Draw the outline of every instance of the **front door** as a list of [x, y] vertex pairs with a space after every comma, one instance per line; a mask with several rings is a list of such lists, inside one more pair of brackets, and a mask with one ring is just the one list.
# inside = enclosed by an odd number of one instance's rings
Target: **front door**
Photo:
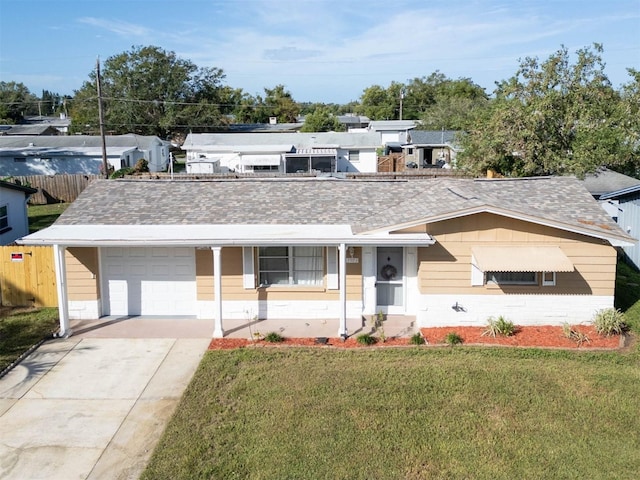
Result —
[[383, 313], [398, 314], [404, 313], [404, 249], [401, 247], [379, 247], [377, 250], [377, 268], [376, 281], [377, 303], [377, 311], [382, 311]]

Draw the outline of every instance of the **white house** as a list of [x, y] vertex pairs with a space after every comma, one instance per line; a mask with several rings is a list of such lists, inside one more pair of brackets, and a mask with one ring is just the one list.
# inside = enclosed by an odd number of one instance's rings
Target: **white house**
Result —
[[[0, 176], [52, 175], [59, 174], [97, 174], [101, 172], [102, 164], [102, 139], [98, 136], [0, 136]], [[105, 137], [107, 160], [110, 166], [115, 170], [128, 167], [134, 167], [137, 161], [144, 158], [148, 161], [149, 170], [153, 172], [165, 170], [168, 164], [170, 143], [153, 136], [127, 135]]]
[[265, 172], [293, 173], [314, 171], [325, 172], [377, 172], [377, 149], [381, 146], [379, 134], [369, 132], [319, 132], [317, 133], [247, 133], [243, 134], [215, 133], [190, 133], [181, 148], [186, 151], [186, 161], [187, 171], [193, 173], [207, 173], [210, 169], [208, 162], [219, 162], [220, 172], [256, 173]]
[[23, 237], [29, 233], [28, 225], [27, 202], [31, 194], [35, 194], [38, 190], [0, 180], [0, 245], [7, 245], [12, 243], [17, 239]]
[[387, 121], [371, 121], [366, 129], [370, 132], [375, 132], [380, 135], [381, 143], [389, 150], [400, 150], [401, 145], [407, 143], [407, 139], [409, 132], [415, 129], [418, 123], [416, 120], [389, 120]]

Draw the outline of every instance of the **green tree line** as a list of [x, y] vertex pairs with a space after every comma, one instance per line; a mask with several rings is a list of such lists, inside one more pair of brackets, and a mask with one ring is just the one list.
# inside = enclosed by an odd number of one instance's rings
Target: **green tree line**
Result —
[[[519, 67], [512, 77], [495, 83], [495, 91], [488, 93], [469, 78], [450, 79], [438, 70], [428, 75], [384, 86], [375, 85], [365, 88], [358, 100], [344, 105], [297, 102], [283, 84], [264, 88], [264, 93], [253, 95], [225, 84], [223, 69], [199, 67], [191, 61], [155, 46], [138, 46], [106, 59], [101, 69], [102, 98], [106, 131], [112, 134], [133, 133], [157, 135], [166, 138], [186, 133], [222, 130], [230, 123], [267, 123], [272, 116], [280, 123], [295, 122], [302, 114], [305, 118], [304, 131], [339, 131], [343, 128], [336, 116], [353, 112], [373, 120], [417, 119], [420, 128], [428, 130], [455, 130], [460, 132], [458, 140], [462, 148], [457, 167], [479, 175], [490, 169], [505, 176], [572, 174], [582, 176], [604, 166], [640, 178], [640, 111], [640, 72], [628, 68], [629, 80], [618, 89], [614, 88], [605, 74], [602, 45], [594, 44], [571, 54], [564, 46], [544, 60], [529, 57], [519, 61]], [[72, 118], [72, 133], [99, 133], [96, 75], [95, 69], [74, 95], [65, 97], [45, 90], [38, 98], [21, 83], [0, 81], [0, 123], [18, 123], [24, 116], [65, 112]]]

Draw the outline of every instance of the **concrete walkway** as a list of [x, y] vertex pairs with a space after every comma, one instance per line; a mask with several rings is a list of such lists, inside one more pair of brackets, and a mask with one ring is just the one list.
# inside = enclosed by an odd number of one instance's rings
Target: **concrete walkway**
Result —
[[137, 479], [145, 467], [156, 444], [209, 344], [210, 338], [90, 338], [81, 335], [46, 342], [0, 380], [0, 480], [62, 479]]

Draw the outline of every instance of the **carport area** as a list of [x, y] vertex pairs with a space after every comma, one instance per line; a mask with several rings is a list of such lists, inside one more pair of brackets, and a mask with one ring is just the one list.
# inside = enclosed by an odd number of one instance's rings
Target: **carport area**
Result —
[[139, 477], [164, 429], [210, 342], [211, 331], [200, 337], [187, 335], [162, 338], [126, 338], [121, 334], [120, 338], [95, 338], [88, 336], [95, 328], [68, 338], [48, 341], [43, 344], [0, 380], [0, 479], [130, 479]]

